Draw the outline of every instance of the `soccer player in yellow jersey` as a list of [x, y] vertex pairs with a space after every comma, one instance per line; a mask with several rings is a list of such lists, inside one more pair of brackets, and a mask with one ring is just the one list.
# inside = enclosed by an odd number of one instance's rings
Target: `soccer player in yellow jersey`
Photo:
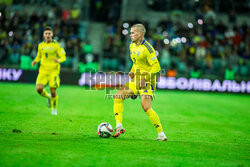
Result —
[[143, 38], [146, 32], [145, 27], [141, 24], [136, 24], [131, 27], [131, 32], [130, 36], [133, 44], [130, 44], [130, 56], [133, 62], [133, 66], [128, 76], [133, 79], [121, 87], [119, 91], [114, 95], [114, 111], [116, 122], [116, 126], [115, 133], [112, 137], [117, 137], [121, 134], [125, 132], [125, 130], [122, 125], [123, 111], [123, 100], [129, 97], [133, 98], [134, 97], [140, 94], [141, 96], [141, 104], [143, 109], [148, 116], [151, 122], [155, 128], [158, 134], [158, 138], [155, 140], [162, 141], [167, 141], [167, 138], [163, 131], [162, 125], [156, 112], [152, 109], [151, 105], [153, 97], [153, 92], [156, 88], [156, 74], [161, 70], [155, 51], [151, 45]]
[[[32, 66], [33, 66], [40, 61], [41, 61], [40, 65], [39, 72], [36, 82], [36, 88], [38, 93], [42, 96], [46, 98], [47, 98], [47, 105], [52, 108], [52, 115], [57, 115], [57, 111], [58, 97], [56, 93], [56, 89], [59, 87], [60, 83], [59, 72], [60, 74], [60, 63], [64, 62], [66, 59], [66, 54], [63, 48], [61, 48], [59, 44], [55, 41], [52, 39], [53, 35], [53, 32], [51, 27], [46, 27], [43, 32], [43, 36], [45, 40], [38, 45], [38, 49], [37, 56], [33, 62], [32, 61]], [[44, 88], [47, 84], [49, 85], [51, 94], [48, 93]]]

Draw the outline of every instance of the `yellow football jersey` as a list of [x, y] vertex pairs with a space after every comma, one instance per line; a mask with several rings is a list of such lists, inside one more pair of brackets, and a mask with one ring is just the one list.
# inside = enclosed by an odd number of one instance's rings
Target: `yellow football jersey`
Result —
[[[64, 62], [66, 59], [66, 53], [64, 49], [59, 46], [58, 42], [54, 41], [50, 42], [51, 43], [42, 42], [38, 45], [38, 49], [37, 56], [34, 61], [38, 62], [41, 60], [39, 71], [39, 73], [59, 73], [60, 71], [60, 63]], [[55, 59], [59, 59], [59, 63], [57, 63], [56, 64]]]
[[[140, 79], [150, 75], [150, 74], [154, 74], [160, 71], [161, 69], [161, 68], [154, 49], [145, 39], [140, 46], [139, 44], [138, 46], [134, 43], [130, 44], [130, 56], [133, 62], [133, 65], [131, 71], [135, 73], [135, 77], [139, 78], [140, 81]], [[146, 79], [150, 82], [155, 89], [156, 84], [156, 80], [154, 75], [154, 79], [150, 77]]]

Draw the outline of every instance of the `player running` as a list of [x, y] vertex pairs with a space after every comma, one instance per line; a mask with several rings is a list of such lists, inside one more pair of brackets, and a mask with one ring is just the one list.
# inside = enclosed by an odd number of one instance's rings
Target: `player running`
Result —
[[[32, 66], [33, 66], [41, 60], [38, 77], [37, 76], [36, 84], [36, 88], [38, 93], [42, 96], [46, 98], [47, 98], [47, 105], [52, 108], [52, 115], [57, 115], [58, 94], [57, 96], [56, 92], [56, 89], [59, 87], [60, 83], [59, 72], [60, 74], [60, 63], [64, 62], [66, 59], [66, 54], [63, 48], [61, 48], [59, 44], [56, 41], [52, 40], [53, 35], [53, 31], [51, 27], [47, 27], [44, 29], [43, 36], [45, 41], [40, 43], [38, 46], [38, 49], [37, 56], [33, 62], [32, 61]], [[44, 88], [48, 83], [49, 85], [51, 94], [48, 93]]]
[[133, 62], [133, 66], [128, 76], [133, 79], [121, 87], [119, 91], [115, 94], [114, 99], [114, 111], [116, 122], [116, 126], [115, 133], [112, 137], [117, 137], [121, 134], [125, 132], [125, 130], [122, 125], [123, 111], [123, 100], [129, 97], [133, 98], [134, 97], [140, 94], [141, 96], [141, 104], [143, 109], [148, 116], [151, 122], [155, 128], [158, 134], [158, 138], [155, 140], [162, 141], [167, 141], [167, 138], [163, 131], [163, 129], [158, 116], [156, 112], [151, 108], [151, 105], [153, 97], [153, 92], [156, 88], [156, 75], [161, 69], [157, 58], [155, 52], [153, 48], [144, 38], [146, 31], [145, 27], [141, 24], [136, 24], [131, 27], [131, 32], [130, 36], [133, 43], [130, 46], [130, 56]]

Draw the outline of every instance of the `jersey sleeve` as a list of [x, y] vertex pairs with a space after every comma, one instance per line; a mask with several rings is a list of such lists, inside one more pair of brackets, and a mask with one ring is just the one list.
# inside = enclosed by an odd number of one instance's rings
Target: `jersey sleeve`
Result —
[[146, 49], [147, 59], [147, 60], [151, 67], [150, 73], [156, 73], [160, 71], [161, 69], [161, 68], [159, 64], [159, 62], [156, 55], [155, 51], [154, 49], [151, 53], [147, 50]]
[[154, 63], [158, 63], [158, 60], [156, 55], [155, 50], [149, 51], [150, 50], [145, 50], [147, 56], [147, 60], [150, 65], [153, 65]]
[[57, 54], [59, 58], [59, 63], [61, 63], [65, 61], [66, 59], [66, 54], [65, 50], [61, 47], [60, 46], [58, 43], [57, 50]]
[[152, 79], [156, 74], [157, 73], [161, 70], [161, 68], [158, 60], [154, 49], [153, 50], [151, 53], [149, 50], [147, 50], [145, 51], [147, 56], [147, 60], [151, 67], [151, 69], [149, 73], [147, 74], [145, 79], [147, 80], [145, 81], [149, 81], [151, 77]]
[[38, 47], [37, 55], [35, 59], [34, 60], [35, 62], [39, 62], [41, 59], [41, 44], [39, 44]]

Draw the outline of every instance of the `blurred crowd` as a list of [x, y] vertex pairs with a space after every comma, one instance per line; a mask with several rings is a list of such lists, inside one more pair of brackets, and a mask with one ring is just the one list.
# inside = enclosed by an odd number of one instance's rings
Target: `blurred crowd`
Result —
[[104, 22], [110, 24], [116, 23], [119, 18], [120, 18], [121, 6], [122, 0], [93, 0], [91, 1], [90, 2], [90, 19], [92, 20]]
[[[63, 48], [67, 51], [67, 57], [74, 57], [74, 51], [79, 51], [83, 50], [84, 43], [80, 40], [78, 36], [79, 24], [79, 20], [81, 12], [77, 5], [72, 5], [72, 7], [63, 9], [59, 6], [53, 1], [35, 1], [29, 2], [33, 5], [38, 5], [31, 8], [33, 12], [28, 12], [24, 7], [29, 8], [30, 6], [25, 6], [23, 1], [18, 1], [15, 6], [11, 5], [1, 4], [0, 7], [0, 60], [1, 64], [19, 64], [22, 56], [27, 56], [33, 59], [36, 57], [37, 49], [38, 44], [43, 41], [43, 28], [50, 25], [53, 29], [54, 35], [53, 39], [58, 41]], [[45, 5], [47, 10], [39, 10], [39, 5]]]
[[[250, 27], [246, 20], [238, 20], [236, 11], [233, 10], [228, 13], [228, 18], [222, 18], [216, 15], [212, 8], [205, 6], [194, 11], [190, 18], [184, 17], [185, 13], [181, 10], [176, 9], [168, 12], [168, 16], [161, 19], [156, 26], [152, 26], [148, 20], [137, 18], [120, 21], [121, 1], [97, 0], [89, 2], [90, 11], [89, 12], [91, 20], [104, 22], [108, 25], [104, 35], [103, 56], [103, 70], [126, 70], [126, 60], [129, 54], [128, 47], [130, 41], [129, 36], [131, 24], [140, 23], [144, 24], [147, 30], [146, 39], [152, 44], [155, 49], [162, 68], [166, 70], [168, 76], [185, 75], [189, 75], [197, 78], [207, 74], [209, 75], [226, 76], [227, 71], [231, 78], [250, 76]], [[42, 42], [43, 28], [48, 25], [52, 27], [54, 31], [54, 37], [66, 51], [68, 59], [64, 66], [71, 67], [76, 55], [83, 64], [98, 60], [92, 55], [93, 47], [90, 42], [79, 38], [79, 30], [81, 23], [81, 9], [78, 4], [73, 4], [69, 7], [64, 5], [64, 8], [61, 7], [58, 0], [24, 0], [14, 1], [15, 5], [11, 5], [0, 4], [0, 64], [19, 64], [22, 56], [26, 56], [33, 60], [36, 55], [38, 42]], [[41, 9], [26, 10], [25, 7], [27, 3], [37, 7], [42, 6]]]
[[[128, 45], [127, 39], [130, 42], [129, 35], [130, 26], [136, 23], [141, 23], [145, 25], [147, 30], [146, 38], [153, 46], [158, 54], [158, 58], [163, 69], [168, 70], [167, 75], [171, 76], [175, 76], [179, 74], [187, 74], [196, 77], [200, 77], [203, 75], [215, 75], [226, 76], [226, 71], [233, 73], [233, 79], [236, 76], [242, 77], [246, 76], [250, 76], [250, 27], [244, 19], [242, 23], [238, 24], [235, 11], [231, 11], [227, 19], [223, 20], [218, 18], [213, 10], [207, 6], [202, 10], [197, 9], [193, 16], [188, 20], [183, 20], [183, 12], [175, 10], [171, 12], [167, 18], [162, 18], [159, 22], [156, 27], [149, 27], [149, 23], [145, 20], [141, 20], [137, 19], [133, 20], [129, 20], [115, 24], [109, 24], [105, 36], [105, 43], [104, 50], [126, 56], [126, 48]], [[120, 61], [125, 58], [119, 57]]]

